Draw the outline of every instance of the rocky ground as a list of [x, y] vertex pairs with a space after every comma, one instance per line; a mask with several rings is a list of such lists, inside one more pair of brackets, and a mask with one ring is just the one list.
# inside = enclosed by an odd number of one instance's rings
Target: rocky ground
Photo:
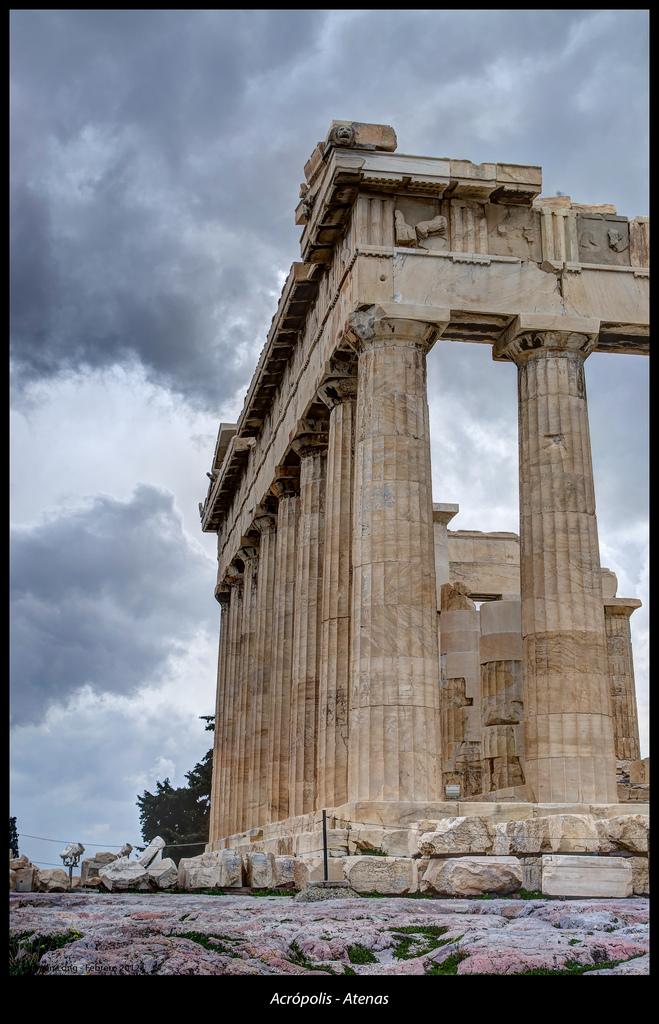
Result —
[[286, 896], [224, 895], [153, 893], [102, 894], [98, 893], [11, 894], [11, 974], [158, 975], [320, 975], [547, 974], [648, 974], [648, 900], [641, 898], [609, 900], [353, 898], [306, 902]]

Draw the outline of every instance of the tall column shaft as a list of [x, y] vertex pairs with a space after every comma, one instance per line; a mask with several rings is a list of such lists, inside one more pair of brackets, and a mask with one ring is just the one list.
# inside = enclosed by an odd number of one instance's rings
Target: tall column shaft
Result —
[[520, 476], [520, 553], [523, 649], [526, 778], [537, 802], [612, 802], [616, 801], [615, 761], [607, 668], [601, 575], [584, 371], [584, 360], [596, 343], [596, 330], [574, 330], [566, 323], [559, 329], [525, 329], [517, 323], [509, 331], [507, 353], [518, 365]]
[[243, 831], [251, 825], [247, 819], [247, 808], [250, 780], [248, 775], [249, 749], [253, 734], [250, 726], [255, 695], [255, 643], [256, 599], [258, 568], [258, 548], [240, 548], [240, 556], [244, 561], [243, 617], [241, 625], [241, 649], [240, 692], [237, 707], [238, 724], [237, 729], [237, 752], [236, 791], [236, 808], [235, 831]]
[[316, 801], [316, 763], [319, 687], [324, 528], [325, 486], [327, 456], [324, 448], [312, 443], [300, 448], [300, 504], [295, 591], [295, 617], [293, 647], [289, 784], [290, 795], [289, 816], [295, 816], [314, 810]]
[[255, 656], [256, 690], [252, 728], [254, 740], [250, 748], [249, 776], [252, 781], [248, 810], [248, 818], [253, 825], [267, 824], [269, 811], [266, 792], [269, 749], [269, 741], [271, 734], [271, 689], [273, 650], [273, 623], [274, 617], [277, 520], [274, 514], [259, 514], [255, 520], [255, 526], [260, 534], [259, 567], [256, 603], [256, 652]]
[[241, 628], [243, 609], [243, 589], [242, 574], [235, 573], [229, 579], [231, 589], [229, 619], [229, 629], [227, 663], [227, 712], [225, 723], [226, 774], [223, 783], [223, 805], [225, 809], [223, 832], [224, 837], [235, 833], [236, 811], [235, 783], [237, 771], [238, 705], [240, 690], [241, 646]]
[[335, 807], [348, 801], [348, 753], [351, 608], [350, 603], [352, 552], [352, 505], [354, 448], [354, 423], [357, 383], [356, 376], [332, 381], [325, 389], [323, 397], [330, 409], [325, 510], [324, 562], [321, 623], [321, 650], [318, 709], [317, 790], [317, 808]]
[[299, 497], [295, 491], [295, 484], [286, 485], [285, 480], [278, 480], [272, 489], [279, 499], [277, 519], [276, 560], [275, 572], [271, 694], [269, 719], [271, 725], [266, 762], [266, 795], [269, 822], [284, 820], [289, 814], [290, 717], [296, 565], [296, 540], [299, 511]]
[[221, 797], [224, 778], [226, 773], [226, 753], [223, 740], [223, 732], [226, 714], [227, 694], [227, 672], [229, 601], [230, 592], [228, 587], [221, 587], [216, 590], [216, 595], [220, 601], [221, 613], [216, 696], [215, 713], [215, 725], [213, 749], [213, 764], [210, 809], [209, 832], [209, 844], [222, 837], [224, 811]]
[[377, 306], [352, 315], [348, 329], [359, 354], [355, 438], [352, 612], [349, 743], [349, 800], [427, 800], [439, 798], [439, 674], [428, 407], [426, 393], [426, 351], [439, 329], [427, 322], [399, 320]]
[[640, 601], [614, 598], [605, 603], [604, 614], [615, 748], [615, 752], [617, 760], [640, 760], [640, 746], [630, 626], [630, 616], [640, 605]]

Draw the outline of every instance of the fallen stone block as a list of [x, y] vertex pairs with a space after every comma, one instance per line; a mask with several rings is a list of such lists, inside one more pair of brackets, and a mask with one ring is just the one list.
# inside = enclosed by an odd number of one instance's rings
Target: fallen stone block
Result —
[[147, 867], [155, 861], [162, 859], [162, 851], [166, 844], [165, 840], [161, 836], [157, 836], [151, 840], [147, 847], [137, 858], [137, 862], [144, 867]]
[[40, 892], [65, 892], [69, 890], [69, 873], [62, 868], [56, 868], [54, 869], [39, 869], [36, 874], [36, 889]]
[[178, 884], [180, 888], [189, 889], [220, 888], [242, 887], [243, 881], [243, 865], [241, 855], [232, 849], [224, 849], [219, 851], [208, 852], [193, 858], [182, 858], [179, 863], [178, 872]]
[[36, 867], [28, 862], [28, 865], [14, 870], [15, 878], [14, 883], [16, 892], [33, 892], [36, 888], [36, 879], [37, 871]]
[[292, 887], [294, 883], [295, 858], [291, 856], [274, 856], [274, 884], [276, 888]]
[[410, 858], [367, 856], [347, 857], [344, 862], [344, 875], [352, 888], [359, 892], [379, 892], [386, 895], [413, 892], [418, 891], [418, 871], [416, 861]]
[[151, 863], [147, 870], [148, 877], [151, 884], [159, 889], [168, 889], [176, 887], [178, 883], [178, 867], [172, 858], [164, 858]]
[[275, 859], [273, 853], [249, 852], [244, 855], [245, 875], [245, 884], [251, 888], [264, 889], [273, 888], [275, 884]]
[[147, 869], [137, 861], [131, 861], [127, 857], [118, 859], [103, 867], [99, 873], [99, 877], [104, 887], [110, 891], [145, 890], [149, 888]]
[[418, 852], [423, 856], [441, 856], [474, 853], [488, 853], [492, 847], [495, 827], [486, 819], [479, 816], [447, 818], [439, 821], [434, 832], [422, 834], [418, 842]]
[[108, 864], [118, 860], [121, 855], [110, 852], [99, 852], [92, 857], [82, 861], [81, 866], [81, 885], [85, 886], [89, 879], [97, 878], [101, 869]]
[[504, 856], [473, 856], [442, 859], [431, 859], [421, 881], [421, 891], [448, 896], [475, 896], [491, 893], [506, 895], [519, 890], [523, 884], [523, 875], [522, 866], [517, 858]]
[[9, 873], [9, 891], [15, 891], [16, 885], [16, 871], [10, 868]]
[[630, 814], [596, 820], [596, 826], [600, 839], [600, 846], [601, 852], [627, 851], [633, 853], [648, 853], [649, 825], [649, 816], [641, 814]]
[[14, 858], [10, 857], [9, 866], [11, 870], [19, 870], [31, 866], [31, 862], [30, 862], [28, 857], [24, 855]]
[[542, 894], [553, 896], [586, 897], [626, 897], [632, 895], [632, 868], [629, 858], [587, 856], [547, 855], [542, 857]]
[[[297, 889], [304, 889], [308, 884], [324, 880], [324, 868], [322, 856], [314, 856], [301, 859], [294, 858], [294, 884]], [[344, 858], [328, 858], [328, 875], [330, 881], [340, 881], [344, 879]]]
[[629, 860], [632, 870], [632, 882], [634, 895], [650, 896], [649, 868], [649, 861], [647, 857], [630, 857]]

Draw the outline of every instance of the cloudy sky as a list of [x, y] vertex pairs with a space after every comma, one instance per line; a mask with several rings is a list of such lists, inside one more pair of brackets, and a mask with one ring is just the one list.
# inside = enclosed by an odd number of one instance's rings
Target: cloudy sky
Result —
[[[569, 193], [576, 202], [611, 202], [628, 217], [648, 214], [648, 24], [644, 11], [71, 11], [15, 11], [11, 17], [12, 189], [12, 809], [23, 833], [107, 845], [140, 839], [135, 795], [168, 775], [176, 785], [210, 745], [198, 716], [213, 711], [219, 609], [214, 600], [215, 537], [200, 534], [197, 503], [204, 495], [217, 424], [236, 419], [290, 263], [300, 256], [293, 214], [305, 160], [334, 118], [390, 123], [398, 132], [399, 152], [542, 165], [544, 194]], [[516, 370], [491, 361], [489, 347], [439, 344], [429, 357], [434, 499], [461, 504], [453, 528], [517, 530]], [[644, 754], [647, 749], [648, 625], [647, 363], [641, 357], [593, 355], [587, 373], [602, 560], [619, 574], [619, 593], [645, 601], [632, 620]], [[25, 839], [21, 848], [39, 862], [58, 861], [59, 846]]]

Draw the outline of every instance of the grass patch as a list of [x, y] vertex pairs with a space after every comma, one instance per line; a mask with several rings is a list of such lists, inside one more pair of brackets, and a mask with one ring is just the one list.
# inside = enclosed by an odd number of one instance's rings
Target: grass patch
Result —
[[257, 897], [268, 896], [284, 897], [293, 895], [293, 890], [281, 889], [274, 888], [272, 889], [256, 889], [251, 891], [248, 895]]
[[387, 852], [380, 848], [375, 848], [371, 849], [360, 850], [359, 856], [374, 856], [387, 857]]
[[347, 952], [350, 962], [354, 964], [378, 963], [376, 956], [367, 948], [361, 945], [357, 944], [348, 947]]
[[441, 963], [435, 963], [426, 969], [425, 973], [430, 976], [443, 975], [457, 975], [458, 966], [461, 961], [467, 958], [467, 954], [463, 952], [457, 952], [448, 957]]
[[357, 976], [357, 972], [352, 969], [353, 968], [345, 964], [344, 971], [344, 976]]
[[389, 928], [397, 942], [393, 955], [395, 959], [409, 959], [424, 955], [439, 947], [455, 940], [441, 938], [448, 930], [448, 928], [439, 926], [409, 925], [410, 926], [393, 927]]
[[521, 975], [544, 976], [563, 976], [580, 975], [592, 971], [602, 969], [609, 969], [628, 961], [624, 960], [618, 960], [614, 961], [603, 961], [593, 964], [587, 965], [583, 965], [575, 961], [566, 961], [563, 969], [556, 969], [540, 968], [519, 972]]
[[576, 938], [573, 938], [569, 940], [568, 944], [572, 946], [572, 945], [581, 944], [582, 940], [580, 940]]
[[291, 962], [308, 970], [319, 970], [332, 975], [336, 973], [331, 968], [316, 964], [308, 958], [298, 945], [297, 941], [293, 941], [289, 947], [289, 954], [288, 958]]
[[239, 954], [229, 947], [223, 944], [226, 942], [236, 942], [240, 940], [230, 938], [226, 936], [215, 936], [204, 933], [193, 931], [182, 933], [171, 933], [171, 937], [179, 937], [188, 939], [211, 951], [227, 955], [234, 958], [238, 958]]
[[27, 932], [10, 937], [9, 948], [9, 976], [33, 976], [39, 974], [39, 962], [45, 953], [62, 947], [82, 937], [81, 933], [71, 929], [65, 933], [43, 936]]

